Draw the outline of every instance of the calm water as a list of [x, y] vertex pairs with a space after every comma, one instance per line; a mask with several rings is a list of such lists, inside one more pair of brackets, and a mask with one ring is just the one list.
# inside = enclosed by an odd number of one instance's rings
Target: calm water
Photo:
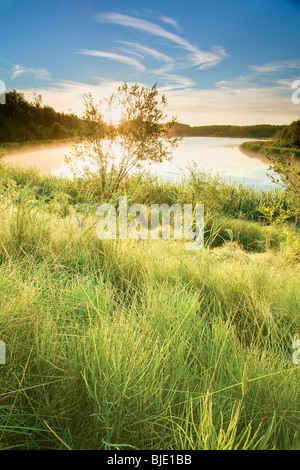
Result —
[[[181, 170], [185, 169], [190, 162], [196, 162], [200, 168], [217, 172], [220, 176], [232, 181], [240, 182], [257, 186], [263, 188], [272, 186], [266, 174], [269, 166], [268, 160], [264, 157], [250, 152], [246, 153], [239, 148], [242, 143], [252, 139], [222, 138], [192, 137], [190, 138], [184, 138], [179, 144], [178, 148], [174, 152], [172, 162], [168, 162], [157, 165], [152, 165], [149, 167], [152, 172], [164, 178], [173, 180], [178, 178], [182, 175]], [[72, 146], [64, 144], [59, 145], [55, 144], [47, 144], [47, 145], [29, 148], [25, 150], [19, 150], [6, 156], [5, 161], [10, 164], [28, 167], [33, 166], [37, 168], [43, 173], [49, 173], [70, 176], [69, 166], [64, 161], [65, 156], [69, 156], [71, 153]]]

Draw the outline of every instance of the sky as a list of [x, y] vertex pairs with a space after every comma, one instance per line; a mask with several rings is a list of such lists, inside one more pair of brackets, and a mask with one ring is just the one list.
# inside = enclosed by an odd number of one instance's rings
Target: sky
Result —
[[300, 2], [296, 0], [151, 0], [110, 1], [91, 0], [0, 0], [0, 78], [5, 84], [7, 91], [14, 89], [22, 91], [31, 102], [34, 93], [41, 94], [43, 104], [52, 106], [58, 111], [83, 113], [83, 94], [89, 92], [98, 100], [108, 97], [124, 82], [151, 87], [156, 83], [160, 93], [165, 94], [168, 103], [167, 112], [169, 117], [176, 116], [179, 122], [194, 125], [219, 124], [249, 125], [254, 124], [287, 124], [300, 117], [300, 106], [292, 103], [292, 83], [300, 78]]

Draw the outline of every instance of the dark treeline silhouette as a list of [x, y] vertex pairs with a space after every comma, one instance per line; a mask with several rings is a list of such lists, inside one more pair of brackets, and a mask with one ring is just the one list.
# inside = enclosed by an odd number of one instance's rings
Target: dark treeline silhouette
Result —
[[270, 125], [266, 124], [246, 126], [226, 125], [212, 125], [191, 127], [191, 126], [185, 124], [177, 123], [174, 127], [175, 135], [182, 136], [217, 137], [229, 137], [252, 138], [270, 138], [274, 137], [277, 132], [281, 131], [288, 126], [280, 125]]
[[51, 107], [42, 105], [42, 99], [40, 95], [34, 95], [32, 103], [25, 99], [24, 94], [14, 90], [6, 94], [6, 104], [0, 105], [0, 142], [17, 142], [31, 140], [65, 139], [74, 137], [82, 125], [83, 120], [74, 114], [68, 114], [57, 112]]
[[287, 126], [282, 130], [276, 133], [275, 137], [276, 143], [279, 147], [287, 148], [300, 149], [300, 119], [297, 119], [299, 120], [293, 122], [288, 126]]
[[[32, 103], [26, 100], [23, 93], [14, 90], [6, 94], [6, 104], [0, 105], [0, 142], [18, 142], [34, 140], [51, 140], [72, 138], [83, 131], [86, 126], [86, 120], [79, 117], [73, 113], [69, 114], [57, 112], [51, 107], [42, 105], [42, 96], [34, 94]], [[289, 126], [283, 125], [270, 125], [266, 124], [246, 126], [224, 125], [210, 125], [193, 127], [187, 124], [177, 123], [173, 126], [174, 136], [228, 137], [257, 138], [265, 139], [268, 138], [276, 138], [280, 144], [289, 147], [299, 148], [300, 139], [300, 121], [296, 121]]]

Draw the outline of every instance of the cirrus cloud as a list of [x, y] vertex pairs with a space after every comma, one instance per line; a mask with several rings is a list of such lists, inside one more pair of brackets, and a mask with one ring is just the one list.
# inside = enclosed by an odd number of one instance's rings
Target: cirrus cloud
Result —
[[48, 70], [43, 68], [33, 68], [25, 67], [19, 64], [14, 64], [12, 68], [11, 75], [11, 79], [14, 79], [26, 73], [30, 73], [30, 74], [34, 75], [35, 78], [43, 80], [50, 80], [50, 74]]
[[100, 22], [114, 24], [126, 27], [166, 39], [178, 47], [183, 49], [189, 53], [188, 58], [191, 66], [196, 66], [200, 69], [206, 69], [215, 66], [228, 56], [224, 48], [220, 46], [213, 46], [210, 51], [204, 51], [192, 44], [184, 38], [161, 27], [161, 26], [147, 20], [119, 13], [111, 12], [101, 13], [95, 15], [95, 19]]
[[300, 60], [288, 60], [284, 61], [270, 62], [262, 65], [258, 65], [250, 66], [251, 69], [258, 73], [273, 73], [287, 70], [292, 69], [300, 69]]
[[137, 59], [130, 57], [110, 52], [99, 51], [95, 50], [87, 50], [83, 49], [76, 52], [79, 54], [82, 54], [97, 57], [105, 58], [124, 63], [133, 67], [137, 70], [142, 71], [142, 72], [146, 70], [145, 66], [138, 61]]

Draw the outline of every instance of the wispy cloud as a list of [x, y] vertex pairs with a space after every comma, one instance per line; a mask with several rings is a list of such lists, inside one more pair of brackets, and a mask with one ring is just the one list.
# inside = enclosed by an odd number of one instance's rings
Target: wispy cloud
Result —
[[105, 58], [124, 63], [135, 68], [137, 70], [144, 72], [147, 68], [136, 59], [135, 58], [122, 55], [110, 52], [99, 51], [95, 50], [86, 50], [84, 49], [82, 50], [77, 51], [78, 54], [82, 54], [97, 57]]
[[11, 79], [15, 79], [16, 78], [24, 73], [25, 73], [25, 68], [18, 64], [15, 64], [12, 69]]
[[217, 89], [227, 90], [231, 89], [232, 90], [239, 90], [247, 88], [248, 89], [249, 89], [256, 86], [253, 82], [253, 75], [248, 75], [246, 76], [238, 76], [230, 80], [221, 80], [216, 82], [215, 85]]
[[161, 92], [165, 93], [168, 91], [179, 89], [185, 89], [192, 88], [195, 84], [195, 82], [189, 78], [179, 75], [167, 73], [162, 73], [161, 75], [164, 80], [165, 80], [165, 84], [164, 87], [159, 88]]
[[195, 88], [190, 88], [178, 90], [171, 90], [166, 93], [168, 101], [168, 111], [169, 115], [177, 114], [179, 122], [188, 123], [192, 125], [223, 124], [248, 125], [260, 123], [282, 124], [291, 122], [299, 117], [299, 112], [296, 106], [292, 104], [291, 100], [290, 85], [285, 88], [281, 86], [276, 87], [272, 86], [260, 86], [249, 83], [247, 88], [243, 82], [241, 87], [236, 86], [242, 80], [238, 79], [230, 83], [224, 84], [217, 88], [213, 87], [200, 90]]
[[115, 12], [108, 12], [106, 13], [102, 13], [95, 15], [95, 19], [101, 22], [119, 25], [129, 28], [148, 33], [157, 37], [165, 38], [166, 39], [177, 46], [189, 52], [190, 65], [196, 66], [200, 69], [205, 69], [216, 65], [226, 57], [227, 57], [227, 53], [223, 47], [217, 46], [213, 47], [210, 51], [203, 51], [189, 42], [189, 41], [182, 37], [165, 29], [158, 25], [150, 21]]
[[50, 80], [50, 74], [48, 70], [43, 68], [29, 68], [18, 64], [14, 64], [12, 68], [11, 75], [11, 79], [14, 79], [26, 73], [29, 73], [33, 75], [36, 79], [45, 80]]
[[160, 16], [160, 21], [164, 22], [164, 23], [172, 25], [175, 29], [179, 30], [180, 29], [178, 24], [176, 20], [172, 18], [165, 16]]
[[166, 62], [172, 62], [173, 64], [174, 60], [172, 58], [165, 54], [161, 52], [151, 48], [142, 45], [137, 43], [125, 41], [123, 41], [122, 44], [126, 45], [138, 51], [147, 55], [149, 55], [155, 58], [156, 60]]
[[50, 80], [51, 78], [49, 71], [47, 69], [41, 68], [33, 69], [29, 68], [25, 70], [33, 74], [37, 79], [41, 79]]
[[142, 56], [143, 60], [147, 55], [155, 59], [158, 62], [166, 64], [159, 68], [150, 70], [149, 73], [159, 76], [160, 79], [165, 81], [165, 86], [160, 90], [164, 92], [170, 90], [184, 88], [188, 88], [194, 86], [195, 82], [189, 78], [184, 76], [175, 74], [171, 72], [175, 65], [175, 61], [172, 57], [157, 50], [137, 43], [126, 41], [122, 41], [121, 44], [127, 47], [125, 51], [132, 54], [137, 53]]
[[174, 66], [175, 62], [173, 58], [155, 49], [133, 42], [123, 41], [122, 44], [127, 47], [127, 52], [133, 54], [138, 53], [143, 58], [145, 56], [149, 56], [161, 63], [163, 63], [166, 65], [162, 69], [158, 69], [157, 72], [165, 72], [171, 70]]
[[250, 66], [251, 69], [258, 73], [271, 73], [278, 72], [291, 69], [296, 69], [300, 68], [300, 60], [287, 60], [289, 61], [284, 61], [270, 62], [262, 65], [258, 65]]

